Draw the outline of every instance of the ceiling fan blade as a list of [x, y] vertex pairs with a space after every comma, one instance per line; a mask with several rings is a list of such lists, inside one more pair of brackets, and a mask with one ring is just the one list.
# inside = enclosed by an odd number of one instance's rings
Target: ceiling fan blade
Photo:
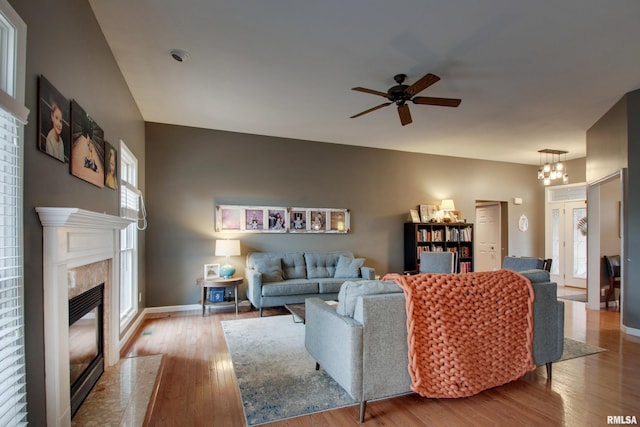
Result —
[[361, 87], [355, 87], [351, 89], [353, 90], [376, 95], [381, 96], [387, 98], [388, 96], [388, 94], [384, 92], [374, 90]]
[[404, 104], [398, 106], [398, 110], [399, 116], [402, 126], [412, 123], [412, 120], [408, 105]]
[[413, 97], [412, 102], [416, 104], [431, 105], [451, 107], [457, 107], [461, 104], [461, 99], [446, 98], [426, 97]]
[[408, 87], [404, 92], [412, 96], [422, 91], [428, 87], [440, 80], [440, 77], [430, 73], [428, 73], [420, 79]]
[[387, 106], [393, 104], [390, 102], [386, 102], [388, 103], [384, 103], [377, 106], [364, 111], [350, 117], [351, 118], [356, 118], [376, 110]]

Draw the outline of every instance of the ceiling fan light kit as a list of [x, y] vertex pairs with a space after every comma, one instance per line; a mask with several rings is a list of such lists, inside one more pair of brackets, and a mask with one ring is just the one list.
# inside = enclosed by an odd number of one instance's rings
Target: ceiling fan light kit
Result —
[[398, 74], [393, 77], [397, 84], [384, 92], [361, 87], [354, 87], [352, 90], [384, 97], [390, 101], [361, 112], [350, 117], [355, 118], [395, 103], [396, 104], [400, 121], [403, 126], [412, 123], [412, 119], [407, 102], [411, 101], [415, 104], [426, 105], [454, 107], [458, 107], [462, 99], [448, 98], [422, 97], [414, 96], [440, 80], [438, 76], [428, 73], [411, 85], [404, 84], [404, 80], [408, 77], [404, 74]]

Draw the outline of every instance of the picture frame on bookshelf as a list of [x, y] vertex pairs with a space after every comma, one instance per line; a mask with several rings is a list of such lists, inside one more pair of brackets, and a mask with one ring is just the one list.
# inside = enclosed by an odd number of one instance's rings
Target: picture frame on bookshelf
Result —
[[423, 205], [419, 205], [420, 218], [421, 222], [426, 223], [436, 221], [437, 217], [438, 209], [438, 205], [425, 204]]
[[420, 223], [420, 216], [417, 209], [410, 209], [410, 216], [413, 223]]
[[453, 218], [455, 222], [459, 223], [463, 222], [461, 211], [450, 211], [450, 217]]

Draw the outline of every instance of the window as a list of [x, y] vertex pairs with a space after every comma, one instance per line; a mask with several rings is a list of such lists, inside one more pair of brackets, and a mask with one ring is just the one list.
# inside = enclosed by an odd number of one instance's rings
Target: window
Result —
[[138, 310], [138, 228], [138, 219], [141, 212], [140, 206], [141, 194], [137, 187], [138, 164], [136, 158], [121, 140], [120, 145], [120, 176], [121, 180], [120, 191], [120, 216], [137, 220], [121, 231], [120, 248], [120, 329], [124, 329], [134, 317]]
[[29, 112], [24, 106], [24, 87], [26, 40], [26, 25], [9, 5], [6, 0], [0, 0], [0, 426], [15, 426], [26, 425], [26, 387], [24, 346], [23, 265], [22, 204], [23, 182], [22, 158], [23, 154], [23, 128]]

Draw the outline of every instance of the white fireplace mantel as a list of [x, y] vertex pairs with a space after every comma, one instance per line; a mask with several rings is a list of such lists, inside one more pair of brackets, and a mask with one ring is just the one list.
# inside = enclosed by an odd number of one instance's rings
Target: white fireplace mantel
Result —
[[113, 366], [119, 359], [119, 285], [120, 281], [119, 266], [119, 245], [120, 231], [133, 222], [121, 217], [74, 208], [36, 207], [43, 229], [43, 272], [45, 367], [47, 426], [69, 426], [71, 422], [69, 364], [68, 310], [69, 290], [68, 270], [108, 259], [110, 266], [105, 285], [105, 297], [108, 302], [105, 312], [104, 354], [106, 366]]

